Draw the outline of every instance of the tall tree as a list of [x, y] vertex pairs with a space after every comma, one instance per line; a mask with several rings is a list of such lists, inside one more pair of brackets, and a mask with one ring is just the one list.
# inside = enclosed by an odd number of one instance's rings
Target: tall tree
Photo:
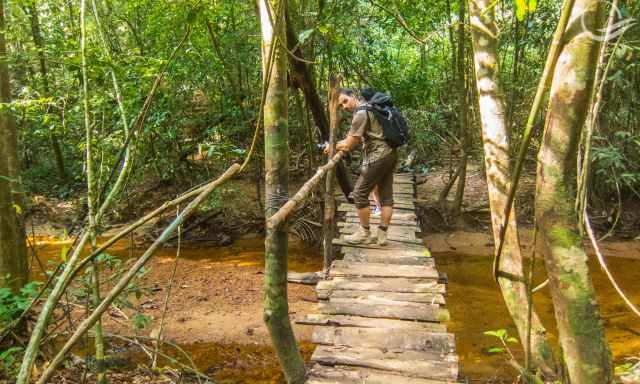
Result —
[[[491, 0], [469, 0], [469, 8], [477, 90], [479, 101], [485, 164], [493, 231], [495, 243], [499, 244], [500, 228], [504, 220], [505, 209], [511, 184], [510, 159], [510, 130], [506, 123], [505, 104], [499, 81], [498, 43], [497, 39], [498, 31], [495, 21], [495, 11]], [[524, 347], [528, 348], [526, 341], [529, 330], [528, 311], [522, 309], [528, 307], [527, 290], [524, 277], [524, 271], [515, 215], [511, 215], [509, 220], [499, 268], [500, 272], [498, 280], [506, 305], [515, 324]], [[555, 364], [550, 346], [546, 337], [545, 330], [534, 310], [531, 319], [531, 353], [533, 365], [543, 371], [547, 376], [555, 375]]]
[[[264, 107], [265, 167], [265, 215], [268, 219], [288, 200], [288, 151], [289, 147], [288, 136], [288, 99], [287, 70], [286, 35], [284, 31], [284, 15], [286, 11], [286, 0], [257, 0], [262, 34], [262, 51], [263, 73], [268, 87]], [[285, 227], [268, 228], [265, 241], [265, 276], [264, 319], [288, 383], [303, 383], [306, 375], [304, 363], [297, 345], [289, 317], [287, 289], [288, 251], [288, 236]]]
[[[545, 248], [545, 263], [549, 279], [561, 346], [570, 382], [575, 383], [610, 383], [612, 379], [612, 367], [611, 356], [606, 341], [593, 286], [579, 232], [575, 208], [577, 147], [587, 115], [593, 86], [599, 45], [588, 31], [597, 31], [601, 26], [601, 2], [597, 0], [575, 0], [561, 53], [556, 66], [550, 93], [548, 113], [543, 140], [538, 159], [535, 212]], [[582, 24], [588, 28], [570, 28]]]
[[17, 152], [17, 132], [15, 122], [9, 107], [11, 101], [10, 78], [8, 65], [6, 60], [7, 54], [5, 35], [6, 29], [4, 11], [5, 1], [0, 0], [0, 101], [4, 105], [0, 109], [0, 168], [0, 287], [10, 287], [16, 290], [26, 282], [28, 269], [27, 262], [24, 225], [22, 220], [23, 200], [20, 178], [20, 170]]
[[[49, 82], [49, 78], [44, 41], [42, 36], [37, 5], [37, 0], [33, 0], [30, 2], [25, 2], [24, 9], [30, 20], [31, 31], [34, 43], [36, 47], [42, 84], [42, 90], [45, 97], [51, 97]], [[61, 146], [60, 140], [54, 126], [49, 129], [49, 137], [60, 179], [63, 181], [67, 178]]]
[[456, 215], [460, 214], [466, 181], [468, 153], [470, 148], [470, 139], [467, 115], [467, 92], [465, 75], [467, 74], [465, 63], [465, 47], [467, 42], [465, 28], [465, 4], [466, 0], [459, 0], [458, 19], [458, 27], [457, 64], [457, 70], [456, 85], [458, 93], [458, 115], [459, 131], [461, 154], [459, 176], [455, 199], [454, 201], [453, 210]]

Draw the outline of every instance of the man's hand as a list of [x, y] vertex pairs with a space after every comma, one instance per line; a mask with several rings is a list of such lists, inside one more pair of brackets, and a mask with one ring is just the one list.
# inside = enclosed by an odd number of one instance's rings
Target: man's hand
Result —
[[336, 150], [339, 151], [349, 152], [350, 150], [346, 142], [346, 140], [342, 140], [336, 144]]

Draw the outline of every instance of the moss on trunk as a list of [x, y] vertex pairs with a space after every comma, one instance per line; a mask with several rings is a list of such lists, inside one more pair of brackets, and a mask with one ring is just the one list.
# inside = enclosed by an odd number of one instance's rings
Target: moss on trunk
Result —
[[549, 278], [562, 351], [571, 383], [591, 384], [612, 382], [612, 366], [610, 353], [606, 341], [593, 286], [579, 232], [575, 209], [577, 148], [591, 95], [597, 60], [598, 44], [582, 26], [581, 20], [591, 30], [601, 24], [600, 7], [598, 0], [576, 0], [565, 37], [565, 42], [556, 67], [550, 95], [549, 108], [542, 146], [538, 156], [538, 170], [536, 192], [536, 215], [545, 247], [545, 263]]
[[[276, 212], [288, 199], [288, 120], [287, 56], [282, 47], [275, 39], [287, 37], [282, 31], [283, 25], [282, 21], [286, 6], [286, 0], [257, 0], [259, 9], [262, 31], [263, 75], [270, 76], [264, 109], [265, 149], [265, 215], [267, 219]], [[265, 244], [265, 274], [264, 319], [288, 383], [303, 383], [306, 375], [304, 363], [296, 342], [289, 317], [287, 290], [287, 258], [288, 236], [284, 225], [267, 229]], [[273, 44], [273, 68], [269, 71], [269, 54]]]

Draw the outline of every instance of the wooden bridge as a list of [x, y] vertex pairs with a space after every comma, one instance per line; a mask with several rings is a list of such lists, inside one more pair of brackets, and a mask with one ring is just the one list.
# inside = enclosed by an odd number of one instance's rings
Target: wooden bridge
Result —
[[[437, 384], [458, 382], [458, 357], [456, 353], [454, 335], [450, 334], [443, 323], [449, 319], [444, 297], [447, 281], [437, 270], [433, 258], [415, 233], [420, 231], [414, 207], [415, 181], [412, 174], [396, 174], [394, 180], [394, 215], [388, 230], [389, 242], [384, 248], [375, 244], [361, 245], [350, 245], [343, 240], [344, 235], [352, 233], [357, 229], [358, 223], [355, 207], [343, 200], [337, 209], [344, 216], [338, 224], [340, 238], [334, 239], [333, 244], [339, 247], [343, 258], [332, 262], [327, 280], [321, 280], [317, 285], [318, 313], [308, 315], [298, 323], [315, 325], [312, 340], [317, 346], [311, 358], [313, 364], [307, 384], [345, 383], [356, 384]], [[374, 234], [380, 217], [371, 217], [372, 230]]]

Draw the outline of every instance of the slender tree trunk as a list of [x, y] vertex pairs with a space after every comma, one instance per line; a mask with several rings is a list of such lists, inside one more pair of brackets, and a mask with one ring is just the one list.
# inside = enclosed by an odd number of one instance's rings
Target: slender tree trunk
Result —
[[[0, 176], [0, 287], [9, 287], [16, 290], [23, 286], [27, 280], [28, 269], [24, 226], [22, 213], [24, 209], [18, 157], [17, 131], [15, 121], [9, 108], [0, 108], [0, 115]], [[0, 102], [7, 106], [11, 101], [10, 80], [9, 69], [6, 60], [1, 60], [0, 65]], [[5, 33], [4, 0], [0, 0], [0, 57], [7, 57]]]
[[[499, 73], [497, 50], [497, 27], [494, 20], [495, 16], [490, 0], [469, 0], [471, 32], [474, 54], [475, 71], [482, 129], [485, 164], [494, 239], [499, 242], [500, 227], [504, 221], [504, 213], [510, 187], [509, 130], [506, 125], [505, 104], [498, 79]], [[524, 277], [524, 271], [515, 215], [511, 215], [508, 225], [500, 266], [499, 284], [507, 307], [516, 326], [525, 350], [528, 331], [528, 311], [527, 288]], [[556, 370], [551, 348], [546, 337], [546, 332], [534, 310], [531, 325], [531, 353], [533, 366], [538, 368], [547, 376], [553, 376]]]
[[465, 65], [465, 48], [466, 44], [465, 23], [465, 0], [458, 0], [459, 4], [458, 33], [457, 60], [457, 75], [458, 103], [459, 133], [461, 144], [461, 155], [459, 176], [453, 208], [454, 215], [459, 215], [463, 201], [467, 170], [468, 151], [470, 147], [470, 143], [468, 130], [467, 107], [467, 94], [465, 74], [466, 74]]
[[[542, 146], [538, 155], [538, 169], [535, 211], [545, 248], [545, 262], [549, 279], [561, 346], [570, 382], [577, 384], [599, 384], [612, 382], [612, 364], [589, 270], [578, 227], [575, 208], [576, 186], [576, 159], [578, 143], [586, 117], [593, 87], [599, 44], [582, 28], [574, 30], [569, 27], [562, 50], [557, 63], [551, 87], [548, 112]], [[592, 31], [599, 30], [602, 24], [599, 0], [576, 0], [570, 18], [569, 26], [582, 22]]]
[[[41, 32], [37, 5], [37, 1], [33, 0], [32, 5], [25, 5], [25, 10], [29, 17], [30, 21], [31, 29], [33, 40], [37, 50], [39, 65], [39, 69], [42, 79], [44, 96], [48, 97], [52, 96], [50, 92], [47, 64], [44, 49], [44, 43]], [[60, 139], [53, 126], [49, 130], [49, 137], [54, 157], [60, 180], [64, 182], [67, 178], [62, 151], [60, 143]]]
[[[286, 38], [285, 34], [280, 32], [284, 26], [282, 12], [286, 12], [286, 0], [257, 0], [259, 9], [262, 34], [263, 75], [267, 76], [271, 72], [264, 109], [265, 155], [265, 217], [270, 218], [288, 200], [288, 107], [287, 62], [286, 53], [279, 44], [274, 47], [273, 68], [269, 71], [269, 52], [273, 44], [278, 44], [277, 39]], [[297, 345], [289, 317], [289, 312], [287, 291], [288, 239], [286, 229], [282, 227], [276, 228], [268, 228], [265, 241], [265, 278], [264, 319], [288, 383], [303, 383], [306, 375], [304, 363]]]
[[[308, 107], [311, 112], [314, 121], [321, 133], [323, 140], [329, 140], [329, 121], [326, 114], [326, 109], [320, 98], [316, 88], [312, 73], [306, 63], [289, 56], [289, 61], [292, 75], [295, 85], [302, 89]], [[336, 176], [341, 189], [347, 198], [353, 190], [353, 184], [348, 170], [343, 161], [340, 161], [336, 169]], [[297, 36], [291, 21], [291, 16], [287, 12], [286, 19], [286, 26], [287, 44], [288, 48], [294, 52], [297, 57], [303, 58], [303, 53], [299, 46]]]
[[[324, 258], [323, 267], [324, 273], [328, 276], [329, 270], [334, 258], [333, 246], [332, 242], [335, 230], [335, 213], [334, 176], [335, 172], [332, 170], [328, 170], [326, 177], [324, 203], [323, 232], [323, 248]], [[329, 147], [328, 159], [332, 159], [335, 153], [335, 144], [336, 131], [340, 124], [340, 119], [338, 99], [339, 95], [338, 90], [340, 83], [340, 77], [332, 74], [330, 77], [329, 97], [330, 134], [328, 143]]]
[[[84, 118], [84, 124], [86, 135], [85, 151], [86, 155], [87, 199], [89, 227], [89, 236], [91, 240], [92, 249], [95, 249], [97, 228], [96, 215], [96, 182], [94, 173], [93, 154], [93, 128], [90, 121], [87, 68], [86, 55], [86, 0], [80, 0], [80, 25], [81, 33], [80, 44], [82, 79], [82, 87]], [[105, 353], [104, 341], [102, 329], [101, 317], [96, 323], [94, 327], [95, 339], [94, 337], [97, 379], [98, 384], [106, 383], [104, 359]], [[97, 306], [101, 301], [100, 297], [99, 272], [100, 268], [98, 260], [94, 259], [92, 263], [91, 276], [91, 282], [92, 288], [91, 297], [92, 305]]]

